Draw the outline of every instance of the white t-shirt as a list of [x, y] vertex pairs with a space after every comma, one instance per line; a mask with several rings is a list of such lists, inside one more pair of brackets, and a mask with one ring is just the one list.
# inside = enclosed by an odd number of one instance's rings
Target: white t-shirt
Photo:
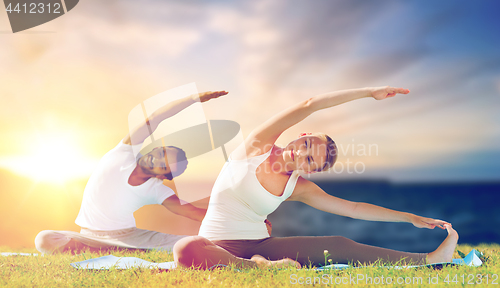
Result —
[[225, 164], [216, 181], [213, 188], [207, 212], [202, 222], [198, 235], [202, 236], [210, 240], [230, 240], [253, 239], [261, 239], [269, 237], [265, 222], [267, 215], [275, 211], [280, 204], [292, 195], [294, 189], [299, 176], [299, 172], [295, 171], [290, 176], [284, 190], [282, 196], [276, 196], [272, 194], [263, 187], [257, 179], [256, 173], [257, 167], [270, 156], [271, 150], [266, 153], [255, 157], [243, 160], [233, 160], [230, 155], [229, 161]]
[[118, 145], [106, 154], [100, 161], [98, 166], [92, 174], [85, 188], [81, 207], [75, 222], [78, 226], [94, 230], [99, 230], [104, 231], [124, 229], [136, 227], [135, 219], [133, 213], [141, 207], [145, 205], [154, 204], [162, 204], [164, 200], [174, 194], [173, 190], [163, 184], [161, 180], [156, 178], [150, 178], [144, 183], [138, 186], [132, 186], [128, 184], [128, 179], [133, 170], [136, 168], [136, 158], [133, 152], [133, 146], [125, 144], [121, 140]]

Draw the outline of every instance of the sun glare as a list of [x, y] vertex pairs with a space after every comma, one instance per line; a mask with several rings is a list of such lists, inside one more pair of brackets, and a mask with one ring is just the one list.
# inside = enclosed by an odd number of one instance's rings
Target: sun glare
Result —
[[25, 155], [6, 157], [0, 160], [1, 165], [16, 173], [33, 179], [39, 182], [48, 182], [62, 184], [69, 180], [85, 177], [89, 176], [98, 161], [85, 156], [74, 137], [70, 135], [44, 135], [35, 139], [28, 147]]

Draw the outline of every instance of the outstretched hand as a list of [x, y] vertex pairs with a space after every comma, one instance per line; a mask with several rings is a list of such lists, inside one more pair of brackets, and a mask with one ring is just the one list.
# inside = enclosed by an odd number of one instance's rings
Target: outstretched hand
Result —
[[264, 221], [266, 225], [266, 226], [269, 236], [271, 236], [272, 232], [272, 223], [269, 221], [271, 220], [265, 219], [265, 221]]
[[428, 218], [415, 215], [413, 215], [411, 219], [411, 222], [415, 227], [420, 228], [424, 228], [433, 229], [436, 227], [438, 227], [442, 229], [446, 229], [444, 225], [450, 225], [451, 227], [451, 224], [445, 221], [440, 220], [436, 219]]
[[410, 90], [402, 88], [396, 88], [388, 86], [384, 86], [386, 87], [377, 87], [371, 88], [371, 96], [377, 100], [380, 100], [395, 96], [397, 94], [406, 94], [410, 93]]
[[225, 91], [206, 91], [208, 92], [204, 92], [193, 95], [194, 97], [199, 98], [200, 102], [202, 102], [202, 103], [210, 100], [211, 99], [217, 98], [221, 96], [226, 95], [229, 93]]

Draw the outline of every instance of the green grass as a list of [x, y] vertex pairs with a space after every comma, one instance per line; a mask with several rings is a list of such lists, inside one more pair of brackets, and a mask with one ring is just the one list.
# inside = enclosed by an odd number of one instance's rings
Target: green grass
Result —
[[[424, 286], [439, 287], [429, 283], [429, 275], [434, 283], [437, 279], [440, 285], [446, 285], [445, 280], [448, 275], [449, 286], [467, 286], [479, 284], [479, 275], [483, 276], [480, 287], [500, 287], [500, 245], [481, 244], [477, 246], [459, 245], [458, 249], [465, 253], [474, 248], [483, 252], [487, 258], [481, 267], [455, 266], [436, 270], [428, 268], [421, 268], [400, 270], [374, 267], [370, 267], [322, 272], [293, 268], [277, 270], [273, 269], [245, 269], [240, 272], [228, 268], [211, 271], [199, 271], [187, 269], [180, 269], [166, 272], [147, 269], [109, 270], [98, 271], [88, 270], [79, 270], [72, 267], [70, 263], [111, 254], [118, 256], [136, 257], [153, 262], [173, 261], [173, 255], [156, 251], [114, 251], [110, 253], [85, 253], [78, 255], [63, 254], [32, 257], [28, 256], [14, 256], [0, 257], [0, 287], [170, 287], [174, 286], [187, 287], [253, 287], [312, 286], [316, 279], [316, 286], [348, 286], [347, 282], [354, 286], [374, 287], [387, 286], [388, 276], [392, 281], [391, 286], [396, 287], [404, 286], [409, 287]], [[36, 253], [36, 251], [27, 249], [13, 251], [7, 247], [0, 247], [0, 252], [19, 252]], [[372, 285], [366, 285], [367, 277], [371, 277]], [[408, 285], [396, 283], [406, 281]], [[486, 275], [488, 275], [488, 285], [486, 285]], [[301, 286], [298, 282], [305, 282]], [[496, 284], [491, 284], [496, 279]], [[455, 253], [456, 259], [459, 254]]]

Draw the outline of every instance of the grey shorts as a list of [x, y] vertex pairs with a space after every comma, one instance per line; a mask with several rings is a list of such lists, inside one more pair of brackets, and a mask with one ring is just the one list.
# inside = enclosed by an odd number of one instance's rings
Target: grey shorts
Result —
[[171, 250], [175, 243], [186, 235], [174, 235], [135, 228], [107, 231], [98, 231], [82, 228], [80, 233], [71, 231], [60, 231], [46, 230], [39, 233], [35, 239], [35, 245], [38, 250], [43, 253], [51, 253], [66, 244], [73, 239], [87, 246], [95, 248], [110, 248], [115, 247], [137, 249], [150, 249]]

